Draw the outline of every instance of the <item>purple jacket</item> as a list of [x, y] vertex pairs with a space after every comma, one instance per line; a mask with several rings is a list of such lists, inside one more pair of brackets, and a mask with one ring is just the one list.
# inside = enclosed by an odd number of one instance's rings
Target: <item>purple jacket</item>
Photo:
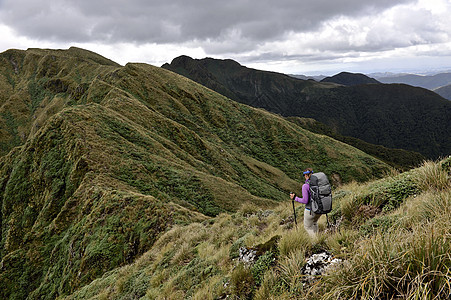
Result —
[[307, 181], [303, 184], [302, 189], [302, 198], [296, 196], [294, 200], [300, 203], [307, 204], [309, 203], [310, 194], [309, 191], [309, 182]]

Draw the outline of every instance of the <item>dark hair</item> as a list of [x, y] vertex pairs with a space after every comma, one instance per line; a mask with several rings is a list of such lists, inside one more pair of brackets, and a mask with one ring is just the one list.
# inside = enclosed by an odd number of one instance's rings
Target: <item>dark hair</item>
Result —
[[311, 168], [307, 168], [303, 171], [303, 175], [308, 175], [309, 179], [312, 173], [313, 175], [313, 169]]

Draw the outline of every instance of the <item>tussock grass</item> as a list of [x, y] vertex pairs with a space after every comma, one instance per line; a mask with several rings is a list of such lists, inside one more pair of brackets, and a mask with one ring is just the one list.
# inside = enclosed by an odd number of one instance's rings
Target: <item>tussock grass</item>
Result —
[[[301, 229], [289, 231], [283, 234], [279, 242], [279, 249], [281, 256], [288, 256], [294, 253], [304, 252], [311, 247], [311, 238], [301, 227]], [[298, 226], [302, 226], [300, 223]]]
[[[73, 295], [77, 298], [82, 295], [95, 295], [117, 299], [140, 291], [140, 278], [147, 273], [148, 281], [145, 299], [216, 299], [228, 296], [235, 299], [446, 299], [451, 291], [451, 235], [451, 189], [444, 188], [437, 190], [428, 186], [419, 186], [416, 194], [405, 197], [397, 208], [379, 211], [375, 216], [361, 220], [351, 215], [352, 222], [343, 222], [339, 230], [332, 232], [322, 232], [315, 238], [310, 238], [301, 226], [286, 226], [286, 221], [292, 214], [291, 202], [287, 201], [269, 211], [258, 209], [252, 205], [245, 205], [235, 214], [223, 214], [200, 223], [174, 227], [159, 238], [152, 249], [128, 267], [115, 271]], [[411, 179], [421, 175], [429, 165], [425, 165], [406, 174], [399, 174], [384, 181], [375, 181], [364, 184], [351, 183], [334, 192], [336, 197], [334, 214], [339, 215], [347, 205], [368, 199], [368, 195], [385, 198], [393, 193], [393, 187], [403, 186], [407, 178]], [[342, 264], [310, 285], [303, 285], [301, 270], [308, 256], [326, 249], [335, 256], [344, 260]], [[252, 247], [265, 242], [276, 235], [280, 235], [277, 245], [276, 261], [270, 265], [261, 260], [257, 267], [242, 265], [233, 255], [241, 246]], [[362, 213], [348, 206], [349, 215]]]
[[436, 190], [443, 190], [451, 188], [451, 177], [449, 171], [445, 169], [444, 164], [438, 162], [426, 161], [421, 167], [417, 169], [415, 178], [417, 183], [421, 190], [425, 190], [429, 189]]
[[255, 293], [253, 299], [259, 300], [274, 299], [282, 300], [283, 299], [289, 299], [289, 296], [287, 292], [284, 298], [281, 294], [274, 296], [274, 286], [277, 284], [278, 280], [277, 275], [273, 272], [267, 272], [264, 278], [263, 284], [261, 285]]
[[361, 239], [359, 231], [352, 229], [343, 229], [338, 232], [334, 234], [326, 236], [326, 243], [331, 252], [342, 258], [346, 259], [353, 255], [357, 249], [359, 240]]
[[323, 295], [322, 299], [338, 298], [353, 299], [369, 299], [398, 297], [412, 299], [416, 299], [416, 292], [428, 289], [426, 298], [445, 299], [451, 291], [449, 284], [451, 277], [450, 269], [451, 259], [450, 253], [451, 239], [448, 235], [451, 224], [448, 219], [446, 223], [442, 221], [417, 225], [412, 231], [398, 230], [383, 234], [377, 234], [368, 240], [362, 242], [359, 249], [346, 266], [325, 278], [323, 288], [329, 291]]
[[[407, 197], [398, 209], [380, 215], [366, 222], [373, 228], [369, 236], [364, 237], [357, 231], [351, 229], [339, 232], [329, 237], [327, 243], [335, 253], [341, 252], [349, 259], [340, 269], [326, 277], [310, 291], [310, 298], [315, 299], [386, 299], [390, 298], [415, 299], [446, 299], [451, 292], [451, 287], [449, 283], [451, 278], [451, 243], [451, 221], [449, 179], [443, 169], [443, 161], [439, 162], [427, 162], [421, 167], [401, 176], [409, 176], [418, 184], [417, 194]], [[341, 199], [347, 203], [362, 197], [364, 190], [353, 190], [361, 194], [353, 199], [349, 195]], [[393, 182], [404, 180], [403, 177], [389, 178]], [[374, 183], [368, 183], [367, 187], [374, 186]], [[420, 183], [419, 179], [428, 179]]]
[[301, 268], [305, 265], [305, 251], [297, 251], [295, 252], [291, 252], [287, 255], [280, 255], [284, 258], [280, 260], [277, 269], [278, 273], [277, 282], [280, 286], [280, 289], [285, 291], [294, 296], [300, 296], [303, 290], [302, 276], [300, 273]]
[[196, 292], [193, 297], [193, 300], [211, 300], [218, 299], [216, 298], [221, 295], [218, 293], [218, 289], [222, 286], [223, 286], [223, 280], [222, 276], [212, 276], [214, 277], [210, 278], [208, 284], [203, 285], [203, 287], [196, 291]]
[[399, 222], [401, 227], [408, 228], [414, 227], [418, 223], [433, 221], [439, 217], [444, 216], [451, 216], [451, 195], [449, 190], [435, 191], [430, 190], [418, 195], [407, 202], [400, 209]]

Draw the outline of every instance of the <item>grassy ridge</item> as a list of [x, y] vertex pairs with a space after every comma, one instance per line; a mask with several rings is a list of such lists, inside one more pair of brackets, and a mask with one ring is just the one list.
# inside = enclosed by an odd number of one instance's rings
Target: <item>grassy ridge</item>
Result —
[[[200, 85], [166, 70], [143, 64], [129, 64], [122, 67], [90, 52], [72, 48], [66, 51], [46, 50], [9, 51], [2, 54], [2, 74], [9, 74], [13, 80], [1, 81], [10, 88], [2, 96], [2, 111], [11, 115], [11, 120], [0, 129], [14, 133], [4, 140], [4, 149], [13, 149], [0, 159], [1, 237], [0, 248], [1, 270], [0, 274], [1, 298], [35, 298], [50, 299], [72, 293], [108, 272], [131, 263], [148, 251], [162, 234], [174, 226], [200, 222], [224, 212], [233, 213], [245, 204], [267, 209], [286, 199], [287, 192], [299, 188], [300, 169], [308, 165], [324, 171], [339, 182], [362, 181], [379, 176], [390, 169], [387, 165], [356, 149], [327, 137], [314, 134], [278, 116], [234, 102]], [[18, 146], [11, 142], [16, 137]]]
[[[215, 299], [229, 297], [236, 299], [386, 299], [394, 298], [413, 299], [446, 299], [451, 291], [451, 263], [450, 248], [451, 158], [437, 163], [428, 162], [418, 169], [365, 184], [352, 183], [334, 191], [336, 203], [332, 216], [343, 220], [339, 231], [321, 234], [316, 238], [310, 238], [302, 228], [293, 228], [291, 203], [287, 202], [270, 210], [263, 210], [250, 206], [244, 207], [234, 215], [222, 214], [211, 220], [173, 228], [159, 239], [150, 250], [134, 263], [122, 268], [116, 269], [64, 299], [121, 299], [130, 298], [153, 299]], [[306, 257], [323, 250], [330, 251], [334, 256], [342, 259], [346, 262], [312, 285], [303, 285], [301, 271]], [[272, 248], [259, 258], [253, 266], [247, 267], [235, 259], [240, 246], [258, 247], [276, 236], [280, 236], [276, 248]], [[320, 229], [324, 230], [326, 226], [323, 216], [320, 220]]]
[[30, 49], [26, 51], [16, 50], [9, 50], [0, 54], [0, 133], [0, 155], [7, 154], [13, 147], [23, 144], [29, 136], [38, 130], [48, 118], [61, 110], [65, 106], [83, 103], [86, 99], [86, 91], [93, 79], [103, 72], [108, 72], [120, 66], [119, 65], [97, 54], [73, 47], [68, 50], [54, 50]]
[[38, 298], [44, 297], [52, 298], [61, 293], [71, 291], [101, 275], [104, 271], [133, 260], [152, 245], [157, 236], [175, 223], [189, 223], [195, 220], [204, 220], [205, 216], [182, 207], [170, 201], [164, 201], [135, 192], [133, 188], [115, 179], [111, 174], [109, 162], [117, 160], [117, 153], [107, 153], [112, 149], [98, 143], [91, 135], [95, 130], [96, 123], [91, 119], [90, 126], [83, 124], [82, 117], [93, 117], [89, 108], [67, 110], [50, 120], [35, 138], [3, 159], [1, 164], [2, 224], [1, 258], [4, 268], [0, 276], [2, 284], [2, 298], [23, 298], [27, 295]]

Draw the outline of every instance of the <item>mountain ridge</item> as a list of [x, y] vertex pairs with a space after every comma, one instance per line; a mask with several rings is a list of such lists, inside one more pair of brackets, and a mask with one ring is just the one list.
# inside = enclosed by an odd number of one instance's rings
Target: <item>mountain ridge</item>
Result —
[[428, 158], [435, 158], [449, 154], [451, 147], [451, 133], [448, 125], [451, 120], [451, 103], [431, 91], [402, 84], [367, 84], [356, 86], [340, 86], [334, 83], [307, 81], [272, 72], [259, 71], [234, 64], [229, 68], [225, 61], [209, 59], [190, 59], [185, 56], [181, 65], [176, 57], [171, 64], [165, 64], [163, 67], [182, 74], [232, 99], [255, 107], [259, 107], [286, 116], [313, 118], [325, 124], [341, 135], [354, 137], [370, 143], [392, 148], [399, 148], [420, 153]]
[[380, 82], [375, 79], [368, 76], [360, 73], [340, 72], [340, 73], [333, 76], [327, 77], [321, 80], [321, 82], [330, 82], [340, 84], [347, 86], [359, 85], [364, 84], [379, 84]]
[[336, 179], [335, 183], [366, 180], [379, 177], [390, 170], [388, 165], [357, 149], [328, 137], [312, 133], [277, 115], [233, 101], [184, 77], [164, 69], [140, 63], [131, 63], [121, 66], [77, 49], [67, 51], [29, 50], [0, 53], [1, 114], [0, 130], [9, 133], [9, 138], [3, 140], [5, 155], [0, 157], [1, 238], [0, 243], [0, 298], [31, 298], [52, 299], [69, 295], [111, 271], [135, 261], [151, 248], [157, 239], [171, 228], [198, 222], [208, 222], [213, 216], [234, 212], [247, 205], [268, 209], [285, 200], [289, 191], [295, 190], [302, 176], [300, 169], [305, 165], [321, 170]]
[[385, 76], [377, 77], [378, 80], [383, 83], [399, 83], [426, 88], [426, 89], [433, 90], [445, 85], [451, 84], [451, 73], [440, 73], [433, 75], [428, 75], [406, 74], [402, 74], [395, 76]]
[[450, 84], [434, 89], [434, 93], [435, 92], [440, 95], [444, 98], [448, 100], [451, 100], [451, 84]]

